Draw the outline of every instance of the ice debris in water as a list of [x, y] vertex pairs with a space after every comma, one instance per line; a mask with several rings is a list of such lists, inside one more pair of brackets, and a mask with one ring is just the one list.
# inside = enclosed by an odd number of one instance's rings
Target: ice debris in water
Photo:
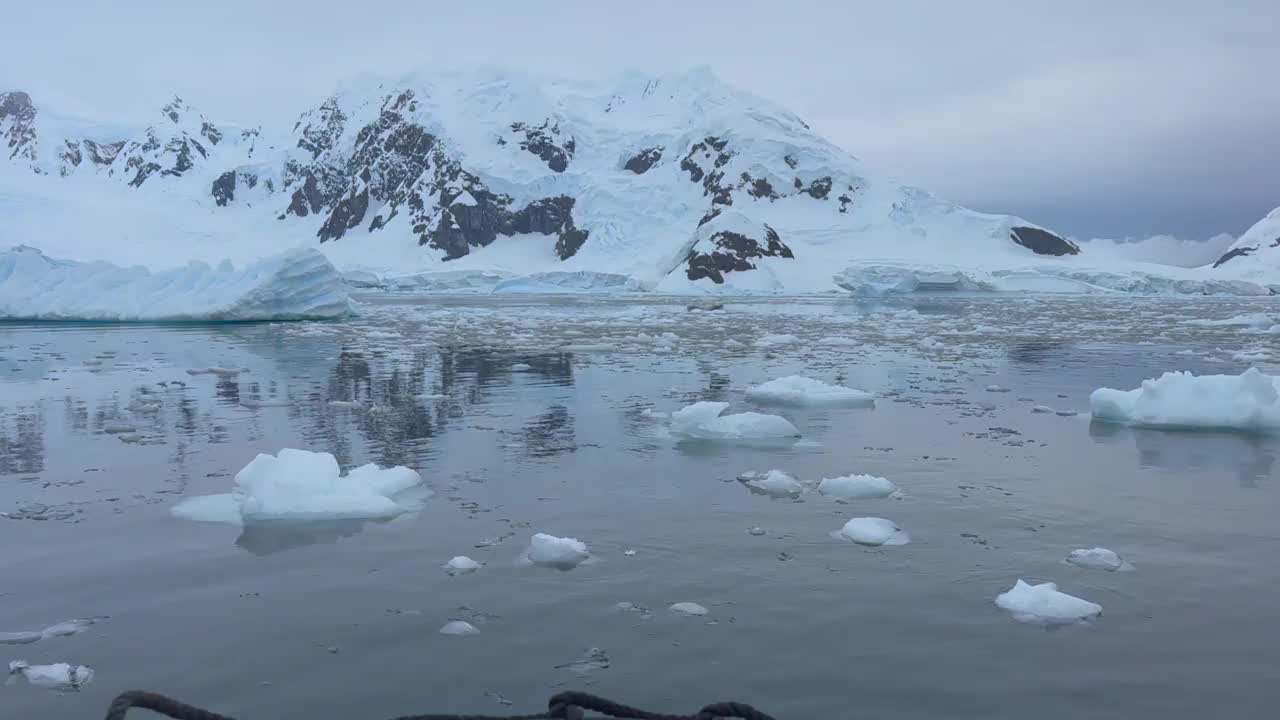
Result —
[[234, 377], [239, 375], [241, 370], [232, 368], [212, 367], [206, 367], [204, 368], [194, 368], [186, 370], [186, 374], [193, 376], [207, 374], [212, 374], [221, 377]]
[[447, 623], [439, 629], [439, 633], [445, 635], [470, 635], [479, 634], [479, 629], [470, 623], [465, 621], [456, 620]]
[[358, 401], [351, 401], [333, 400], [328, 403], [330, 407], [341, 408], [361, 408], [362, 404]]
[[544, 565], [566, 570], [574, 568], [590, 558], [590, 554], [585, 543], [574, 538], [558, 537], [544, 533], [537, 533], [532, 538], [526, 554], [529, 561], [536, 564]]
[[834, 336], [828, 336], [822, 338], [817, 341], [817, 345], [836, 347], [850, 347], [855, 346], [859, 343], [853, 338]]
[[482, 564], [466, 556], [456, 556], [446, 563], [444, 567], [447, 573], [452, 576], [467, 574], [474, 572], [482, 567]]
[[1091, 549], [1076, 549], [1070, 552], [1065, 562], [1081, 567], [1111, 571], [1126, 571], [1132, 569], [1132, 565], [1123, 560], [1123, 558], [1113, 551], [1105, 548], [1096, 547]]
[[531, 365], [524, 363], [516, 363], [511, 366], [510, 370], [517, 372], [522, 372], [529, 371], [533, 369]]
[[1031, 412], [1037, 414], [1051, 414], [1055, 412], [1053, 408], [1045, 405], [1036, 405], [1032, 407]]
[[890, 520], [876, 517], [860, 517], [849, 520], [842, 528], [839, 534], [843, 537], [856, 543], [869, 546], [902, 545], [907, 544], [910, 540], [909, 535]]
[[447, 395], [435, 393], [422, 393], [424, 394], [415, 395], [415, 399], [422, 401], [436, 401], [445, 399]]
[[795, 497], [800, 495], [803, 489], [802, 484], [793, 477], [780, 470], [773, 469], [763, 473], [753, 471], [749, 471], [739, 475], [737, 479], [754, 492], [776, 497]]
[[240, 524], [264, 521], [305, 521], [390, 518], [410, 510], [411, 506], [397, 502], [396, 497], [423, 483], [417, 471], [405, 467], [383, 468], [373, 464], [356, 467], [343, 476], [333, 454], [285, 448], [276, 455], [260, 454], [236, 475], [232, 493], [189, 498], [171, 508], [174, 515], [191, 520]]
[[877, 499], [889, 497], [898, 490], [897, 486], [891, 481], [885, 478], [876, 476], [863, 474], [864, 475], [851, 475], [824, 479], [819, 483], [818, 490], [822, 494], [840, 501], [846, 501], [856, 499]]
[[1082, 622], [1101, 615], [1102, 609], [1100, 605], [1059, 591], [1056, 583], [1048, 582], [1032, 586], [1019, 578], [1012, 589], [997, 596], [994, 602], [997, 606], [1010, 612], [1015, 620], [1021, 622], [1050, 625], [1073, 624]]
[[1187, 372], [1167, 372], [1157, 379], [1144, 380], [1140, 389], [1126, 391], [1107, 388], [1096, 389], [1089, 398], [1093, 419], [1141, 427], [1163, 429], [1207, 429], [1252, 432], [1280, 432], [1280, 378], [1265, 375], [1253, 367], [1239, 375], [1213, 375], [1197, 376]]
[[755, 341], [755, 347], [763, 349], [771, 349], [795, 344], [799, 342], [799, 338], [794, 335], [788, 334], [769, 334], [761, 337]]
[[64, 663], [57, 663], [46, 665], [31, 665], [25, 661], [18, 660], [9, 663], [9, 672], [11, 676], [20, 676], [26, 679], [30, 684], [60, 690], [77, 690], [91, 681], [94, 675], [93, 669], [87, 666]]
[[687, 616], [704, 616], [710, 612], [706, 607], [696, 603], [690, 602], [681, 602], [671, 605], [669, 609], [675, 614]]
[[103, 425], [103, 432], [107, 434], [124, 434], [133, 433], [137, 431], [136, 427], [134, 426], [122, 423], [107, 423]]
[[996, 384], [991, 384], [993, 385], [989, 385], [984, 389], [988, 392], [997, 393], [1006, 393], [1011, 391], [1010, 389]]
[[610, 657], [601, 648], [593, 647], [586, 650], [582, 657], [574, 662], [557, 665], [555, 669], [566, 669], [579, 674], [586, 674], [594, 670], [610, 668], [611, 662]]
[[749, 412], [721, 415], [730, 403], [703, 401], [687, 406], [671, 415], [671, 430], [674, 434], [694, 439], [735, 441], [774, 440], [800, 437], [800, 432], [792, 423], [780, 416]]
[[746, 400], [760, 404], [799, 406], [874, 406], [874, 395], [864, 391], [837, 385], [832, 385], [803, 376], [787, 376], [751, 387], [746, 392]]

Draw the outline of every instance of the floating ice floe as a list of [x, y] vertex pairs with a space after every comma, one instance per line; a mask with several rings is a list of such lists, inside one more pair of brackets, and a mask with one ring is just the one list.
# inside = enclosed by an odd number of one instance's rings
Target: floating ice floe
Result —
[[850, 347], [858, 345], [858, 341], [853, 338], [834, 336], [828, 336], [819, 339], [816, 344], [821, 346], [838, 347]]
[[93, 625], [106, 619], [106, 617], [91, 617], [68, 620], [52, 625], [40, 631], [18, 632], [0, 632], [0, 645], [21, 645], [30, 644], [51, 638], [67, 637], [81, 633]]
[[175, 505], [171, 511], [176, 516], [192, 520], [241, 524], [253, 522], [391, 518], [412, 509], [411, 505], [397, 502], [397, 498], [422, 484], [422, 480], [417, 471], [404, 467], [382, 468], [373, 464], [356, 467], [343, 476], [333, 454], [283, 448], [277, 455], [260, 454], [236, 475], [232, 493], [190, 498]]
[[737, 479], [749, 489], [754, 492], [775, 497], [798, 497], [803, 490], [802, 484], [793, 477], [783, 471], [774, 469], [763, 473], [751, 471], [739, 475]]
[[1187, 372], [1167, 372], [1157, 379], [1144, 380], [1141, 388], [1127, 391], [1105, 388], [1095, 390], [1089, 398], [1093, 419], [1141, 427], [1167, 429], [1209, 429], [1251, 432], [1280, 432], [1280, 378], [1265, 375], [1253, 367], [1239, 375], [1215, 375], [1197, 376]]
[[482, 567], [482, 564], [466, 556], [456, 556], [446, 563], [444, 568], [447, 573], [452, 576], [467, 574], [474, 572]]
[[445, 635], [470, 635], [479, 634], [480, 630], [471, 623], [464, 621], [451, 621], [440, 628], [439, 633]]
[[864, 391], [827, 383], [801, 376], [787, 376], [751, 387], [746, 392], [746, 399], [754, 403], [793, 406], [874, 406], [874, 396]]
[[702, 401], [688, 406], [672, 414], [670, 427], [673, 434], [693, 439], [735, 441], [764, 441], [797, 438], [801, 433], [791, 422], [780, 416], [748, 412], [725, 415], [720, 414], [729, 407], [729, 403]]
[[1077, 549], [1070, 552], [1065, 561], [1071, 564], [1081, 567], [1115, 572], [1132, 570], [1132, 566], [1116, 553], [1108, 549], [1098, 547], [1090, 549]]
[[765, 349], [770, 349], [793, 345], [799, 342], [799, 337], [789, 334], [768, 334], [757, 339], [754, 344], [756, 348]]
[[23, 660], [9, 662], [9, 675], [22, 677], [33, 685], [59, 690], [79, 690], [82, 686], [91, 682], [94, 676], [94, 670], [88, 666], [63, 663], [57, 663], [45, 665], [32, 665]]
[[706, 616], [709, 612], [708, 608], [699, 604], [691, 602], [679, 602], [670, 606], [670, 611], [678, 615], [691, 616]]
[[514, 363], [510, 369], [515, 372], [522, 372], [529, 371], [533, 369], [531, 365], [524, 363]]
[[850, 520], [841, 528], [839, 535], [858, 544], [871, 546], [900, 545], [907, 544], [910, 540], [909, 535], [890, 520], [876, 517], [859, 517]]
[[823, 479], [818, 486], [819, 493], [840, 501], [845, 501], [857, 499], [877, 499], [886, 498], [898, 491], [897, 486], [891, 481], [885, 478], [866, 474], [835, 477]]
[[543, 565], [565, 570], [571, 569], [583, 563], [591, 557], [586, 544], [574, 538], [558, 537], [543, 533], [538, 533], [533, 536], [525, 555], [529, 561], [535, 564]]
[[1262, 329], [1266, 329], [1278, 323], [1280, 319], [1275, 320], [1266, 313], [1246, 313], [1223, 319], [1207, 319], [1201, 318], [1184, 320], [1183, 324], [1192, 326], [1225, 327], [1248, 327]]
[[263, 398], [259, 399], [251, 398], [241, 398], [239, 404], [246, 408], [255, 409], [277, 407], [287, 407], [292, 405], [292, 401], [286, 398]]
[[1037, 414], [1052, 414], [1056, 411], [1053, 408], [1045, 405], [1036, 405], [1032, 407], [1031, 412]]
[[1048, 582], [1032, 586], [1019, 578], [1012, 589], [997, 596], [994, 602], [997, 606], [1010, 612], [1015, 620], [1020, 622], [1053, 625], [1080, 623], [1099, 616], [1103, 610], [1100, 605], [1059, 591], [1056, 583]]
[[609, 343], [570, 343], [561, 347], [561, 351], [568, 352], [590, 353], [597, 352], [602, 353], [616, 351], [616, 345]]
[[989, 385], [985, 388], [986, 392], [997, 393], [1007, 393], [1011, 391], [1010, 389], [996, 384], [991, 384], [993, 385]]
[[357, 409], [362, 407], [362, 404], [358, 401], [351, 401], [333, 400], [328, 403], [330, 407], [339, 408], [346, 408]]
[[314, 249], [295, 250], [236, 269], [227, 261], [215, 268], [196, 261], [184, 268], [153, 273], [142, 267], [125, 268], [103, 262], [81, 263], [50, 258], [27, 246], [0, 252], [0, 319], [126, 321], [215, 321], [326, 319], [348, 316], [353, 309], [340, 276], [323, 255]]
[[447, 395], [436, 393], [423, 393], [415, 396], [415, 399], [422, 401], [437, 401], [446, 399]]

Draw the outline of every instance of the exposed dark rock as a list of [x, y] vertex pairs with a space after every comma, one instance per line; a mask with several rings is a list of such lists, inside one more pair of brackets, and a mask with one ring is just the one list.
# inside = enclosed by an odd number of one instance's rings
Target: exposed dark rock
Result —
[[86, 151], [90, 160], [97, 165], [108, 165], [112, 163], [126, 144], [124, 140], [111, 143], [97, 143], [91, 140], [86, 139], [82, 141], [82, 145]]
[[779, 196], [774, 190], [772, 186], [767, 179], [761, 178], [754, 178], [749, 174], [744, 171], [741, 175], [742, 182], [748, 186], [748, 194], [757, 199], [762, 198], [777, 199]]
[[756, 265], [751, 260], [766, 257], [794, 258], [792, 250], [783, 243], [774, 229], [764, 223], [764, 244], [757, 240], [735, 232], [721, 231], [714, 233], [706, 242], [713, 248], [709, 251], [699, 251], [696, 247], [688, 254], [686, 274], [691, 281], [708, 278], [718, 285], [724, 283], [724, 274], [755, 269]]
[[793, 181], [794, 188], [798, 190], [802, 188], [803, 184], [801, 180], [797, 177]]
[[511, 130], [517, 134], [523, 134], [524, 138], [520, 142], [521, 148], [539, 157], [552, 170], [558, 173], [564, 172], [576, 149], [576, 142], [571, 136], [561, 141], [561, 132], [558, 122], [552, 125], [548, 119], [535, 128], [522, 122], [512, 123]]
[[645, 149], [625, 162], [624, 168], [631, 171], [636, 174], [642, 174], [651, 168], [661, 160], [662, 155], [664, 148], [660, 146]]
[[221, 174], [212, 184], [211, 192], [215, 200], [216, 205], [221, 206], [225, 206], [230, 202], [234, 200], [234, 196], [236, 184], [236, 171], [228, 171]]
[[1077, 245], [1050, 232], [1040, 229], [1020, 226], [1012, 228], [1010, 235], [1012, 240], [1016, 243], [1031, 250], [1036, 254], [1058, 256], [1079, 254], [1080, 250]]
[[816, 199], [823, 200], [827, 198], [832, 188], [832, 178], [827, 176], [812, 180], [808, 187], [800, 192], [807, 194]]
[[838, 198], [840, 205], [839, 212], [843, 213], [847, 213], [848, 205], [852, 202], [852, 198], [847, 194], [842, 194]]
[[82, 152], [79, 143], [67, 139], [64, 143], [64, 147], [60, 154], [61, 165], [60, 174], [66, 176], [71, 172], [71, 168], [78, 167], [83, 158]]
[[9, 125], [2, 138], [9, 150], [8, 158], [22, 157], [30, 161], [35, 160], [35, 145], [36, 133], [34, 125], [36, 111], [29, 94], [19, 91], [0, 93], [0, 124], [8, 119]]
[[704, 194], [711, 196], [713, 205], [732, 205], [731, 188], [723, 184], [724, 174], [722, 169], [735, 154], [727, 149], [728, 140], [709, 135], [701, 141], [692, 145], [680, 165], [681, 169], [689, 173], [691, 181], [703, 183]]
[[784, 161], [790, 168], [795, 169], [798, 165], [798, 161], [792, 155], [788, 154], [784, 156]]
[[222, 132], [215, 126], [207, 121], [203, 121], [200, 134], [208, 140], [211, 145], [216, 145], [223, 137]]
[[161, 170], [161, 166], [153, 162], [143, 162], [138, 165], [136, 173], [134, 177], [129, 183], [130, 186], [136, 187], [140, 187], [145, 181], [149, 177], [155, 172]]
[[335, 206], [325, 223], [317, 233], [321, 243], [340, 237], [349, 229], [355, 228], [362, 222], [369, 205], [369, 190], [366, 186], [359, 192], [345, 198]]
[[[1253, 253], [1258, 248], [1248, 247], [1242, 247], [1238, 248], [1234, 248], [1223, 254], [1211, 267], [1216, 268], [1237, 257], [1244, 257]], [[1279, 238], [1276, 243], [1280, 243]]]
[[385, 226], [386, 221], [384, 219], [382, 215], [376, 215], [370, 223], [368, 230], [371, 232], [378, 230]]
[[566, 260], [576, 254], [587, 239], [589, 235], [588, 230], [569, 227], [561, 233], [555, 245], [555, 250], [558, 256], [562, 260]]
[[717, 207], [714, 207], [702, 216], [698, 224], [698, 228], [709, 222], [717, 217], [721, 214], [721, 209]]
[[297, 142], [298, 147], [311, 153], [314, 160], [318, 159], [321, 154], [331, 149], [338, 137], [342, 134], [347, 118], [340, 108], [336, 97], [329, 99], [316, 110], [305, 114], [295, 125], [295, 131], [299, 126], [303, 126], [300, 137]]

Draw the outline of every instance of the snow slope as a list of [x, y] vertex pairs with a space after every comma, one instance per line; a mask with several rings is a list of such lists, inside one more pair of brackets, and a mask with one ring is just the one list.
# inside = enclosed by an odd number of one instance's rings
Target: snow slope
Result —
[[1233, 271], [1240, 276], [1280, 288], [1280, 207], [1277, 207], [1243, 234], [1211, 267], [1217, 269]]
[[[1116, 275], [1096, 286], [1071, 274], [1092, 267], [1075, 243], [1019, 218], [972, 211], [867, 171], [856, 158], [817, 135], [796, 115], [725, 83], [705, 67], [656, 77], [631, 73], [600, 83], [573, 82], [490, 68], [422, 73], [351, 84], [302, 113], [292, 128], [243, 129], [212, 122], [178, 97], [161, 108], [150, 126], [127, 127], [67, 119], [21, 92], [0, 93], [0, 139], [7, 141], [9, 158], [0, 160], [0, 237], [63, 257], [175, 268], [193, 259], [241, 261], [299, 246], [318, 247], [341, 271], [369, 273], [400, 289], [529, 292], [555, 291], [776, 292], [837, 291], [836, 272], [887, 263], [926, 272], [947, 264], [973, 271], [1039, 269], [1031, 286], [1086, 290], [1166, 291], [1169, 283], [1130, 281], [1130, 267], [1101, 262]], [[1175, 279], [1234, 279], [1240, 272], [1223, 268], [1174, 271]]]
[[126, 268], [103, 262], [83, 263], [49, 258], [33, 248], [19, 246], [0, 253], [0, 319], [41, 320], [162, 321], [230, 321], [337, 318], [351, 313], [351, 305], [340, 275], [321, 254], [313, 250], [296, 250], [256, 262], [238, 271], [228, 261], [215, 268], [196, 261], [184, 268], [153, 273], [142, 267]]

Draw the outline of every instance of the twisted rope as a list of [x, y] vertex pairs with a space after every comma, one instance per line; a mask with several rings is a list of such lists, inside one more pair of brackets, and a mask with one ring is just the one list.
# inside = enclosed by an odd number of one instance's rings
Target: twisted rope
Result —
[[[557, 694], [548, 701], [548, 712], [533, 715], [503, 716], [426, 714], [422, 715], [403, 716], [393, 720], [583, 720], [586, 711], [622, 720], [774, 720], [769, 716], [746, 704], [729, 702], [707, 705], [693, 716], [656, 714], [624, 705], [592, 694], [570, 691]], [[164, 715], [175, 720], [234, 720], [229, 717], [187, 704], [160, 694], [142, 691], [129, 691], [121, 694], [110, 704], [105, 720], [124, 720], [130, 709], [140, 708]]]

